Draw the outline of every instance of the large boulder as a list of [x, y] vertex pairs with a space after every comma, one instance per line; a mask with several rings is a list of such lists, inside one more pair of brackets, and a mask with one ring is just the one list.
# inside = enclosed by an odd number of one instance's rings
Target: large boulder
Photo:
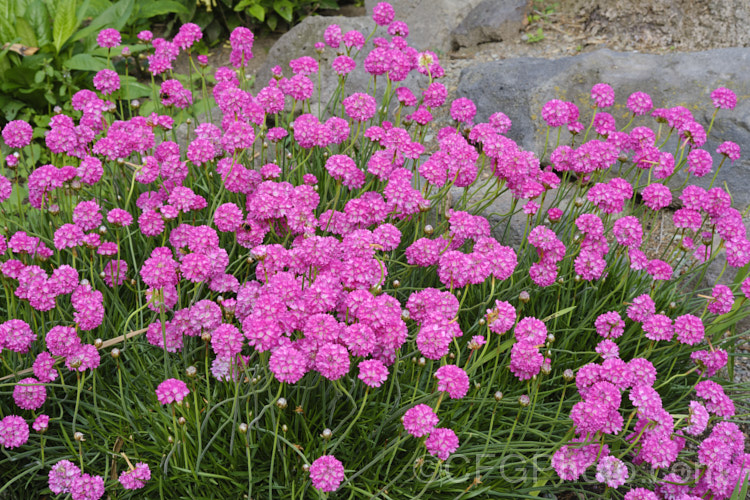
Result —
[[[410, 45], [419, 50], [431, 50], [442, 56], [451, 49], [453, 38], [452, 32], [473, 9], [480, 4], [482, 0], [392, 0], [388, 2], [394, 7], [396, 20], [405, 21], [409, 26], [410, 32], [409, 39]], [[365, 5], [368, 15], [372, 13], [374, 6], [378, 4], [380, 0], [366, 0]]]
[[[544, 147], [546, 127], [541, 117], [541, 108], [546, 101], [555, 98], [576, 102], [581, 110], [581, 122], [587, 125], [591, 117], [590, 89], [595, 83], [604, 82], [612, 85], [616, 94], [616, 105], [607, 111], [614, 115], [620, 125], [624, 125], [632, 116], [626, 106], [627, 96], [636, 91], [649, 92], [656, 107], [687, 106], [697, 120], [707, 128], [714, 111], [710, 97], [711, 91], [720, 86], [731, 88], [740, 96], [750, 95], [750, 48], [729, 48], [701, 52], [658, 55], [614, 52], [606, 49], [556, 60], [529, 58], [508, 59], [470, 66], [462, 71], [457, 92], [459, 96], [472, 98], [478, 107], [477, 120], [485, 120], [495, 111], [502, 111], [511, 118], [513, 125], [508, 135], [525, 148], [541, 154]], [[725, 161], [715, 185], [727, 184], [737, 206], [742, 210], [750, 204], [750, 161], [747, 150], [750, 139], [750, 101], [741, 99], [734, 111], [720, 110], [704, 149], [713, 154], [715, 169], [722, 157], [714, 151], [722, 141], [731, 140], [745, 149], [743, 157], [732, 165]], [[713, 175], [698, 179], [692, 178], [691, 182], [707, 187]], [[634, 124], [654, 125], [653, 118], [641, 117]], [[672, 185], [677, 188], [684, 182], [684, 177], [675, 174]], [[675, 151], [677, 143], [667, 143], [668, 150]]]
[[454, 48], [475, 46], [482, 43], [506, 41], [513, 39], [518, 36], [523, 27], [522, 23], [527, 14], [529, 1], [525, 0], [484, 0], [472, 9], [459, 25], [451, 33]]

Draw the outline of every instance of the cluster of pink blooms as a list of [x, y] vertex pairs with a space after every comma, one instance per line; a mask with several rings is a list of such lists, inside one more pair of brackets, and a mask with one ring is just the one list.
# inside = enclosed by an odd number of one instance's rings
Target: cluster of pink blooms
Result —
[[531, 278], [538, 286], [543, 287], [551, 286], [557, 278], [558, 268], [558, 263], [564, 259], [566, 251], [566, 247], [557, 237], [556, 233], [542, 224], [533, 228], [528, 237], [528, 243], [536, 248], [540, 260], [532, 265], [529, 270], [529, 274]]
[[551, 360], [544, 357], [538, 349], [543, 346], [547, 339], [547, 329], [543, 321], [533, 317], [526, 317], [518, 321], [514, 330], [516, 341], [511, 349], [510, 370], [520, 380], [528, 380], [538, 375], [540, 371], [544, 369], [546, 374], [550, 372]]
[[69, 492], [74, 500], [99, 500], [104, 494], [104, 479], [99, 475], [92, 476], [86, 473], [82, 473], [80, 469], [74, 464], [67, 460], [61, 460], [51, 468], [48, 476], [49, 480], [48, 484], [51, 491], [57, 495]]

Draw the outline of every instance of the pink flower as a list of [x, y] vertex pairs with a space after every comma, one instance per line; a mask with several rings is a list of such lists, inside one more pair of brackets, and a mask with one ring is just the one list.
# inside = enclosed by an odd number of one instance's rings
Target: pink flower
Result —
[[161, 404], [165, 405], [170, 403], [181, 402], [190, 392], [185, 382], [178, 379], [171, 378], [160, 383], [156, 390], [157, 399]]
[[697, 401], [690, 401], [689, 406], [689, 415], [687, 421], [689, 425], [685, 429], [686, 432], [692, 436], [697, 436], [704, 432], [708, 424], [710, 416], [704, 405]]
[[104, 495], [104, 482], [102, 476], [94, 476], [84, 473], [80, 476], [74, 477], [71, 482], [70, 488], [70, 492], [73, 500], [98, 500]]
[[269, 360], [269, 367], [276, 379], [283, 383], [295, 383], [301, 379], [305, 374], [307, 370], [307, 363], [303, 354], [292, 344], [287, 344], [279, 347], [273, 351]]
[[13, 393], [13, 398], [16, 405], [23, 409], [30, 410], [35, 410], [41, 407], [44, 403], [46, 399], [46, 386], [33, 377], [23, 379], [16, 383]]
[[418, 438], [426, 435], [433, 431], [434, 427], [438, 424], [439, 420], [433, 409], [427, 405], [423, 404], [419, 404], [406, 411], [402, 418], [404, 428], [413, 436]]
[[2, 137], [4, 141], [9, 147], [18, 148], [24, 147], [31, 142], [33, 131], [32, 127], [26, 122], [22, 120], [13, 120], [6, 124], [2, 131]]
[[346, 112], [353, 120], [361, 122], [367, 121], [375, 114], [377, 107], [377, 101], [371, 96], [364, 93], [355, 93], [343, 100], [343, 105]]
[[599, 315], [595, 321], [595, 325], [597, 333], [606, 339], [615, 339], [620, 337], [624, 332], [625, 324], [618, 312], [613, 311], [612, 311]]
[[388, 378], [388, 369], [380, 360], [372, 359], [370, 360], [366, 360], [359, 363], [359, 368], [360, 372], [358, 378], [370, 387], [380, 387], [383, 382]]
[[49, 416], [45, 414], [39, 414], [33, 423], [32, 427], [35, 431], [41, 433], [45, 432], [48, 428], [49, 424]]
[[395, 15], [395, 11], [393, 6], [389, 3], [385, 2], [380, 2], [375, 5], [373, 9], [373, 13], [372, 17], [376, 24], [380, 26], [388, 26], [393, 20]]
[[74, 478], [79, 477], [81, 473], [80, 469], [73, 463], [67, 460], [60, 460], [51, 468], [48, 477], [48, 485], [50, 489], [54, 494], [58, 495], [62, 493], [69, 493], [73, 482]]
[[344, 468], [342, 463], [332, 455], [323, 455], [315, 460], [310, 466], [309, 472], [312, 484], [315, 488], [325, 492], [336, 491], [344, 478]]
[[124, 488], [128, 490], [134, 490], [142, 488], [145, 486], [145, 482], [151, 479], [151, 472], [149, 467], [146, 463], [138, 462], [133, 470], [123, 471], [121, 472], [118, 479]]
[[732, 162], [732, 163], [740, 158], [741, 151], [740, 146], [733, 142], [729, 141], [725, 141], [716, 149], [717, 153], [721, 154], [729, 158]]
[[469, 98], [459, 98], [454, 100], [451, 106], [450, 114], [453, 119], [459, 122], [466, 123], [471, 123], [477, 111], [476, 106]]
[[549, 127], [556, 128], [569, 122], [569, 108], [565, 102], [557, 99], [552, 99], [544, 104], [542, 108], [542, 117]]
[[611, 455], [601, 458], [597, 466], [596, 478], [598, 482], [605, 483], [608, 487], [617, 488], [625, 483], [629, 476], [627, 466], [619, 459]]
[[448, 428], [435, 428], [430, 434], [425, 443], [426, 448], [431, 455], [436, 457], [441, 460], [447, 460], [450, 455], [458, 449], [459, 441], [454, 431]]
[[25, 420], [21, 416], [9, 415], [0, 420], [0, 446], [3, 446], [8, 449], [12, 449], [20, 446], [26, 443], [30, 434], [29, 427]]
[[93, 81], [94, 87], [105, 95], [111, 94], [120, 88], [120, 82], [119, 75], [115, 71], [107, 69], [102, 69], [94, 77]]
[[674, 326], [678, 341], [684, 344], [694, 345], [704, 340], [705, 334], [704, 326], [700, 318], [694, 315], [686, 314], [676, 318], [674, 322]]
[[339, 344], [329, 343], [324, 343], [318, 349], [315, 359], [315, 368], [326, 378], [330, 380], [336, 380], [348, 373], [350, 366], [350, 361], [349, 354], [345, 347]]
[[723, 109], [727, 109], [731, 110], [734, 109], [737, 103], [737, 97], [735, 93], [731, 90], [723, 87], [719, 87], [713, 91], [712, 90], [711, 97], [712, 101], [715, 108]]
[[597, 108], [606, 108], [614, 105], [615, 96], [614, 91], [611, 86], [605, 83], [598, 83], [593, 86], [591, 92], [591, 98], [595, 101]]
[[100, 47], [107, 48], [113, 48], [118, 46], [121, 42], [121, 35], [117, 30], [112, 28], [108, 28], [100, 31], [97, 37], [97, 42]]
[[645, 320], [642, 325], [646, 338], [656, 341], [670, 341], [674, 335], [674, 327], [670, 318], [662, 314], [654, 314]]
[[713, 161], [711, 156], [707, 151], [700, 149], [695, 149], [689, 152], [687, 159], [688, 161], [688, 167], [687, 172], [691, 173], [697, 177], [702, 177], [708, 174], [711, 170]]
[[31, 344], [38, 337], [31, 329], [31, 328], [25, 321], [17, 319], [12, 319], [0, 324], [0, 348], [5, 348], [21, 354], [27, 353]]
[[712, 299], [709, 300], [708, 306], [708, 310], [714, 314], [721, 315], [726, 314], [731, 311], [734, 303], [734, 298], [732, 290], [728, 286], [721, 284], [717, 284], [712, 291]]
[[447, 391], [451, 399], [458, 399], [462, 398], [467, 394], [469, 387], [469, 378], [465, 371], [460, 367], [453, 365], [446, 365], [437, 369], [434, 376], [438, 379], [438, 391]]
[[672, 201], [672, 197], [671, 190], [663, 184], [654, 183], [645, 187], [641, 193], [645, 205], [653, 210], [658, 210], [667, 207]]
[[643, 115], [649, 113], [653, 107], [652, 101], [650, 96], [643, 92], [635, 92], [629, 96], [627, 103], [627, 107], [636, 115]]

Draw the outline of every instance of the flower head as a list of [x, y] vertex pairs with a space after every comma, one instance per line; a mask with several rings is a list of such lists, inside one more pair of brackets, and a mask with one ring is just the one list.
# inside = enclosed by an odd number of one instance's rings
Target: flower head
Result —
[[459, 399], [464, 397], [468, 391], [469, 385], [469, 378], [465, 371], [460, 367], [453, 365], [446, 365], [437, 369], [434, 376], [438, 379], [438, 390], [448, 392], [451, 399]]
[[454, 431], [448, 428], [435, 428], [430, 434], [425, 442], [425, 446], [429, 453], [441, 460], [447, 460], [450, 455], [458, 449], [459, 441]]
[[344, 478], [344, 468], [342, 463], [332, 455], [323, 455], [315, 460], [310, 466], [309, 472], [312, 483], [315, 488], [325, 492], [336, 491]]
[[181, 402], [184, 398], [190, 392], [185, 382], [178, 379], [171, 378], [160, 383], [156, 390], [157, 399], [161, 404], [165, 405], [170, 403]]
[[424, 404], [419, 404], [406, 411], [402, 419], [404, 427], [411, 435], [418, 438], [426, 435], [433, 431], [434, 427], [438, 424], [439, 420], [433, 409], [429, 406]]

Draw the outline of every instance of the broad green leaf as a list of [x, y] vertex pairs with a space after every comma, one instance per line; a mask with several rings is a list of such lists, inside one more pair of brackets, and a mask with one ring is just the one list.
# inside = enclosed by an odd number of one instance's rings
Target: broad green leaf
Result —
[[97, 71], [107, 68], [106, 59], [98, 57], [96, 57], [86, 53], [82, 53], [74, 56], [64, 62], [63, 66], [72, 70], [93, 71]]
[[51, 21], [46, 8], [42, 0], [36, 0], [27, 6], [24, 18], [27, 20], [34, 30], [40, 48], [52, 42], [51, 33]]
[[6, 21], [11, 19], [15, 12], [15, 4], [14, 0], [0, 0], [0, 17], [4, 18]]
[[38, 47], [39, 45], [35, 32], [33, 28], [27, 20], [22, 17], [17, 17], [15, 22], [17, 35], [21, 38], [21, 43], [28, 47]]
[[0, 47], [6, 43], [12, 43], [18, 36], [15, 26], [9, 22], [9, 18], [0, 16]]
[[24, 17], [25, 13], [28, 6], [33, 0], [13, 0], [14, 7], [13, 14], [17, 17]]
[[253, 4], [257, 3], [257, 0], [241, 0], [238, 4], [234, 6], [233, 10], [237, 12], [241, 12], [242, 11], [249, 6]]
[[289, 23], [291, 23], [293, 19], [293, 14], [294, 6], [287, 0], [281, 0], [279, 1], [275, 1], [273, 5], [274, 9], [283, 19]]
[[134, 7], [134, 0], [120, 0], [108, 8], [93, 20], [87, 27], [80, 30], [73, 36], [73, 41], [80, 40], [89, 37], [95, 38], [99, 31], [104, 28], [109, 28], [122, 29], [129, 19]]
[[56, 5], [55, 16], [53, 23], [53, 42], [58, 54], [64, 44], [76, 30], [78, 23], [76, 16], [76, 4], [75, 0], [59, 0]]
[[324, 9], [338, 9], [339, 7], [338, 2], [335, 0], [321, 0], [319, 3], [319, 8]]
[[122, 98], [133, 99], [152, 96], [153, 94], [150, 86], [139, 82], [132, 76], [128, 75], [127, 77], [123, 76], [120, 77], [121, 84], [120, 88], [121, 88], [120, 95]]
[[256, 18], [262, 23], [265, 19], [265, 10], [261, 5], [257, 4], [251, 6], [247, 9], [249, 14], [253, 15]]
[[173, 0], [159, 0], [154, 2], [144, 2], [140, 3], [137, 15], [137, 19], [149, 19], [149, 18], [161, 15], [174, 13], [183, 14], [187, 14], [188, 10], [185, 6], [178, 2]]

